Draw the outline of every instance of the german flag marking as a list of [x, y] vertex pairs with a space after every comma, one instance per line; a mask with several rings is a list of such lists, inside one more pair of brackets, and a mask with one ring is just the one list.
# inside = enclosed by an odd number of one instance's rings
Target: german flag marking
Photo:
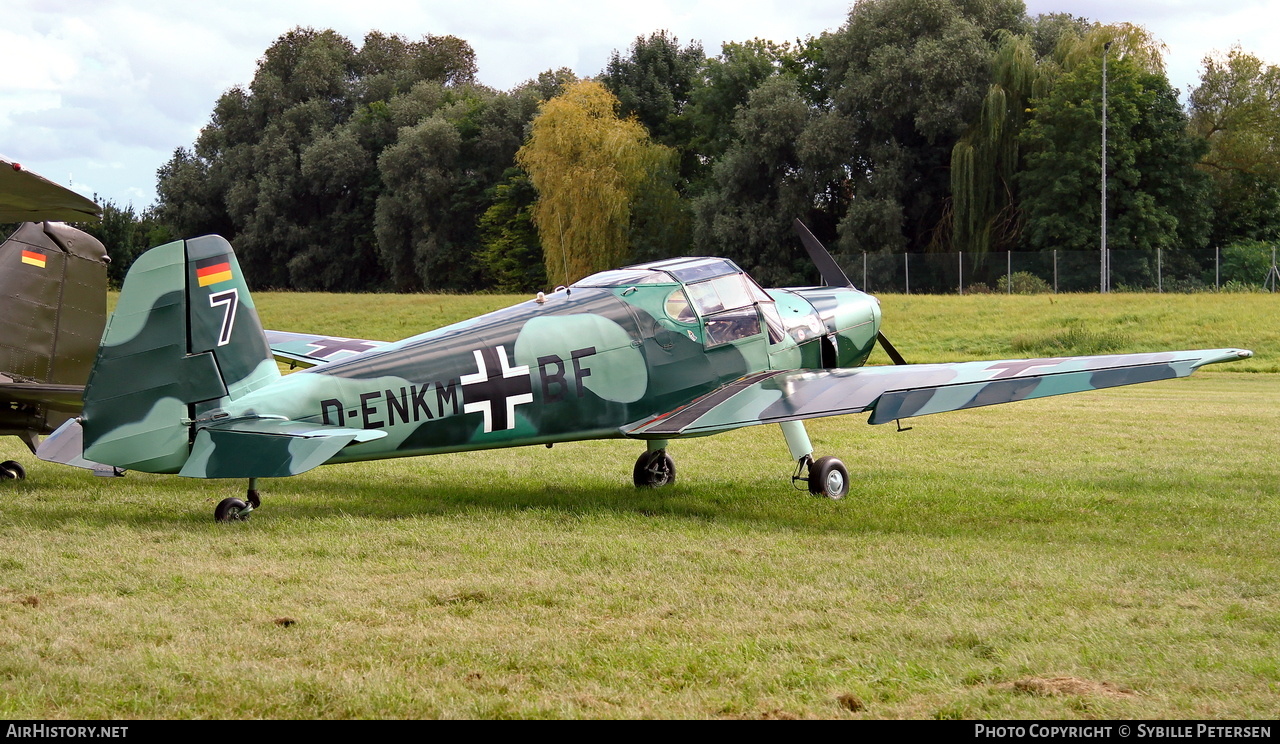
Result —
[[196, 271], [198, 286], [203, 287], [230, 280], [233, 276], [229, 262], [223, 259], [216, 259], [203, 266], [198, 265]]
[[42, 269], [46, 267], [46, 258], [44, 254], [33, 251], [23, 249], [21, 257], [21, 262], [25, 264], [31, 265]]

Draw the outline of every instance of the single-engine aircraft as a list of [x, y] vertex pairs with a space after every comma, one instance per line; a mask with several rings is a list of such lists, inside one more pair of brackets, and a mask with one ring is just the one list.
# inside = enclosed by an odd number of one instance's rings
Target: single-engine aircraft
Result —
[[[100, 210], [94, 202], [7, 159], [0, 157], [0, 222], [23, 221], [16, 231], [0, 245], [0, 435], [16, 435], [35, 453], [41, 435], [49, 434], [81, 410], [81, 395], [106, 322], [107, 255], [104, 246], [93, 236], [55, 220], [98, 220]], [[26, 477], [19, 462], [11, 460], [0, 463], [0, 480]], [[114, 474], [114, 469], [107, 467], [103, 474]]]
[[[599, 273], [521, 304], [392, 343], [281, 333], [265, 334], [231, 245], [218, 235], [164, 244], [143, 254], [130, 269], [85, 390], [83, 415], [46, 440], [49, 445], [70, 430], [82, 427], [83, 457], [122, 468], [196, 478], [248, 478], [247, 499], [225, 498], [214, 509], [217, 521], [242, 520], [261, 506], [256, 479], [300, 474], [322, 464], [607, 438], [640, 440], [646, 444], [632, 471], [636, 486], [663, 486], [676, 479], [668, 442], [760, 424], [778, 423], [797, 469], [793, 477], [812, 493], [840, 499], [849, 489], [849, 472], [835, 456], [814, 457], [803, 419], [869, 411], [873, 425], [933, 413], [1185, 376], [1202, 365], [1247, 358], [1251, 351], [1227, 349], [941, 364], [907, 365], [880, 332], [881, 312], [877, 299], [854, 288], [825, 249], [800, 225], [801, 238], [828, 286], [763, 290], [733, 262], [722, 258], [675, 258]], [[897, 364], [863, 368], [878, 339]], [[276, 357], [312, 367], [282, 376], [272, 352]]]

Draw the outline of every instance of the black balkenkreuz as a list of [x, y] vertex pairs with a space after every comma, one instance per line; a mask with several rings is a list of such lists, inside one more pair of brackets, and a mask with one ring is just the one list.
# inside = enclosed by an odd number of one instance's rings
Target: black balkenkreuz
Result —
[[527, 365], [513, 367], [509, 364], [504, 346], [473, 350], [478, 372], [461, 377], [465, 413], [483, 412], [484, 433], [515, 429], [515, 406], [533, 402], [532, 387], [529, 369]]
[[378, 344], [361, 340], [332, 337], [310, 342], [308, 345], [316, 350], [309, 355], [321, 359], [327, 359], [334, 354], [342, 352], [348, 352], [352, 354], [360, 353], [370, 349], [377, 348]]

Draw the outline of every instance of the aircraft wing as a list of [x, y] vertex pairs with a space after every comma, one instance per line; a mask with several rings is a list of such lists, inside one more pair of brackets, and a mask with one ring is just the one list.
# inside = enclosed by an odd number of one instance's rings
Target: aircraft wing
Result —
[[15, 380], [0, 373], [0, 403], [13, 402], [30, 405], [42, 405], [50, 409], [67, 412], [80, 412], [82, 405], [83, 385], [55, 384]]
[[730, 383], [677, 410], [640, 421], [622, 429], [625, 435], [650, 439], [706, 435], [746, 426], [871, 411], [868, 423], [879, 424], [903, 418], [1186, 376], [1202, 365], [1251, 357], [1251, 351], [1235, 349], [1208, 350], [938, 364], [898, 365], [829, 370], [765, 371]]
[[386, 346], [386, 342], [267, 330], [265, 333], [274, 358], [279, 362], [288, 364], [292, 367], [311, 367], [346, 358], [369, 350]]
[[100, 219], [101, 208], [93, 201], [69, 189], [26, 169], [18, 163], [0, 157], [0, 222], [79, 221]]

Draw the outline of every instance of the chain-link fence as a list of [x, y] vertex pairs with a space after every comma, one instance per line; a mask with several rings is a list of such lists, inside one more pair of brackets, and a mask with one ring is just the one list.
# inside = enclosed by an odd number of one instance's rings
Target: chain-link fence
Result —
[[[859, 288], [872, 293], [968, 294], [972, 293], [1099, 292], [1103, 272], [1101, 251], [1047, 251], [1039, 252], [897, 254], [869, 253], [835, 256], [849, 277]], [[1109, 250], [1109, 291], [1170, 292], [1220, 291], [1277, 291], [1280, 275], [1276, 266], [1276, 246], [1234, 246], [1226, 250], [1172, 251]]]

